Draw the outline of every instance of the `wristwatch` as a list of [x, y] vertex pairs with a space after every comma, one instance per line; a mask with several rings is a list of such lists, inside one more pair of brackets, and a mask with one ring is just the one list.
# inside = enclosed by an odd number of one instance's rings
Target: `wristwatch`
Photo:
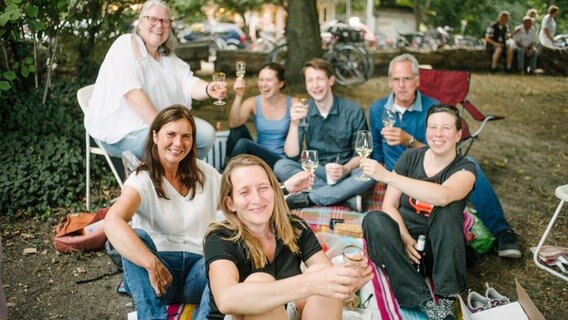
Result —
[[413, 136], [410, 136], [410, 138], [407, 144], [407, 148], [413, 148], [415, 145], [415, 140]]
[[289, 191], [283, 183], [281, 186], [280, 185], [282, 191], [284, 195], [288, 195], [289, 193]]

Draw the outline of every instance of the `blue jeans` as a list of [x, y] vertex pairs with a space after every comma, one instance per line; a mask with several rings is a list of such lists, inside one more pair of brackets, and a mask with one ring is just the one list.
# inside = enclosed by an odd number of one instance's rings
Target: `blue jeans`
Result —
[[[527, 69], [525, 65], [526, 49], [524, 48], [517, 48], [517, 61], [518, 71], [521, 72], [525, 72]], [[537, 55], [535, 50], [533, 49], [530, 56], [526, 56], [529, 58], [529, 67], [531, 72], [533, 73], [536, 68], [537, 60]]]
[[133, 297], [137, 312], [137, 319], [160, 319], [167, 320], [167, 312], [166, 305], [173, 303], [189, 303], [198, 305], [197, 313], [192, 319], [205, 319], [209, 311], [209, 290], [205, 273], [204, 259], [202, 255], [186, 252], [158, 252], [154, 243], [148, 233], [140, 229], [134, 229], [144, 243], [160, 260], [173, 277], [172, 282], [163, 297], [158, 297], [151, 285], [147, 271], [143, 268], [123, 258], [124, 282], [126, 291]]
[[[101, 141], [104, 148], [111, 157], [122, 158], [122, 151], [129, 150], [140, 159], [142, 158], [149, 131], [148, 127], [130, 133], [116, 143], [111, 144]], [[196, 117], [194, 117], [196, 125], [196, 137], [195, 141], [197, 149], [198, 157], [200, 159], [204, 159], [214, 143], [216, 138], [215, 129], [206, 121]]]
[[478, 213], [476, 214], [493, 235], [495, 235], [500, 231], [508, 229], [511, 229], [505, 217], [503, 209], [497, 195], [483, 170], [477, 161], [468, 155], [467, 159], [471, 161], [476, 165], [477, 175], [473, 191], [469, 199]]
[[[345, 177], [334, 185], [327, 185], [325, 166], [320, 164], [315, 172], [315, 179], [313, 187], [313, 191], [309, 193], [309, 197], [316, 205], [325, 206], [336, 204], [356, 195], [363, 193], [375, 185], [376, 181], [372, 179], [368, 181], [358, 181], [354, 179], [362, 173], [359, 168], [352, 170], [350, 174]], [[274, 165], [274, 173], [280, 181], [284, 181], [302, 170], [300, 163], [289, 159], [281, 159]]]

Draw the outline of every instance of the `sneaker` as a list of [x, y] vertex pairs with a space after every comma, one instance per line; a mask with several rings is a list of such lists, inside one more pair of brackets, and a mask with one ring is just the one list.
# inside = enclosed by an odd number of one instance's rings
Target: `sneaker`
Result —
[[443, 313], [442, 318], [440, 319], [447, 320], [456, 320], [457, 318], [455, 306], [455, 302], [456, 300], [455, 298], [445, 297], [440, 297], [438, 303], [439, 306]]
[[490, 299], [474, 291], [470, 291], [467, 298], [467, 305], [469, 309], [472, 313], [474, 313], [486, 310], [491, 308], [492, 307]]
[[298, 193], [289, 195], [286, 199], [286, 202], [290, 210], [303, 208], [308, 207], [314, 205], [314, 203], [310, 200], [309, 195], [309, 193], [303, 192], [302, 193]]
[[429, 320], [456, 320], [457, 318], [454, 305], [455, 299], [447, 298], [440, 298], [438, 305], [432, 300], [428, 300], [420, 304], [418, 308], [425, 314]]
[[343, 202], [343, 205], [351, 209], [352, 210], [360, 213], [363, 212], [362, 197], [361, 195], [357, 195], [350, 198]]
[[488, 283], [486, 283], [486, 290], [485, 295], [490, 301], [492, 307], [496, 307], [504, 305], [510, 303], [510, 299], [507, 297], [502, 295], [494, 289], [495, 288], [490, 287]]
[[497, 233], [496, 235], [498, 251], [498, 256], [504, 258], [509, 258], [516, 259], [521, 258], [521, 253], [519, 245], [518, 245], [516, 236], [514, 232], [508, 228]]

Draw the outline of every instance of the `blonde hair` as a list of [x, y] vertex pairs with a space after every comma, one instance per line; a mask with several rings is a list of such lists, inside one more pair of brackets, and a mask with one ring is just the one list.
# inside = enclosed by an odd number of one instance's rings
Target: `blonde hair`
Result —
[[[226, 219], [221, 222], [216, 222], [211, 224], [208, 229], [205, 237], [218, 230], [227, 229], [235, 235], [225, 238], [225, 240], [233, 242], [243, 241], [247, 258], [252, 261], [253, 267], [257, 269], [265, 267], [268, 262], [267, 258], [263, 251], [261, 243], [239, 218], [237, 214], [229, 209], [227, 203], [227, 198], [233, 197], [233, 183], [231, 180], [231, 174], [236, 168], [255, 166], [261, 167], [266, 173], [268, 177], [270, 185], [274, 191], [274, 207], [269, 222], [270, 227], [275, 236], [279, 239], [296, 255], [299, 251], [299, 247], [297, 243], [302, 231], [292, 226], [291, 220], [300, 221], [292, 215], [291, 215], [285, 200], [278, 181], [267, 164], [258, 157], [246, 154], [241, 154], [231, 159], [225, 168], [222, 175], [220, 197], [220, 207]], [[309, 226], [304, 225], [306, 229]]]
[[[149, 0], [144, 3], [138, 19], [138, 25], [136, 26], [135, 33], [143, 39], [140, 34], [139, 27], [140, 29], [140, 22], [147, 14], [150, 9], [155, 6], [159, 6], [167, 10], [171, 19], [171, 10], [169, 6], [163, 1], [159, 0]], [[170, 24], [170, 30], [169, 35], [165, 42], [160, 46], [159, 51], [163, 54], [167, 56], [173, 54], [178, 44], [178, 41], [174, 33], [173, 24]]]

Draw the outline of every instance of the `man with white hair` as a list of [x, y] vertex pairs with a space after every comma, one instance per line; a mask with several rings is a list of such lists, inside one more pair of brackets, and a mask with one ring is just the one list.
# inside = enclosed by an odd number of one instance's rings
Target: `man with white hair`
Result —
[[[516, 27], [512, 35], [517, 47], [517, 67], [519, 72], [524, 72], [528, 74], [533, 74], [536, 68], [537, 58], [537, 53], [535, 49], [536, 41], [536, 31], [533, 27], [533, 19], [529, 16], [524, 16], [522, 24]], [[525, 65], [525, 57], [529, 59], [529, 63], [528, 70]]]

